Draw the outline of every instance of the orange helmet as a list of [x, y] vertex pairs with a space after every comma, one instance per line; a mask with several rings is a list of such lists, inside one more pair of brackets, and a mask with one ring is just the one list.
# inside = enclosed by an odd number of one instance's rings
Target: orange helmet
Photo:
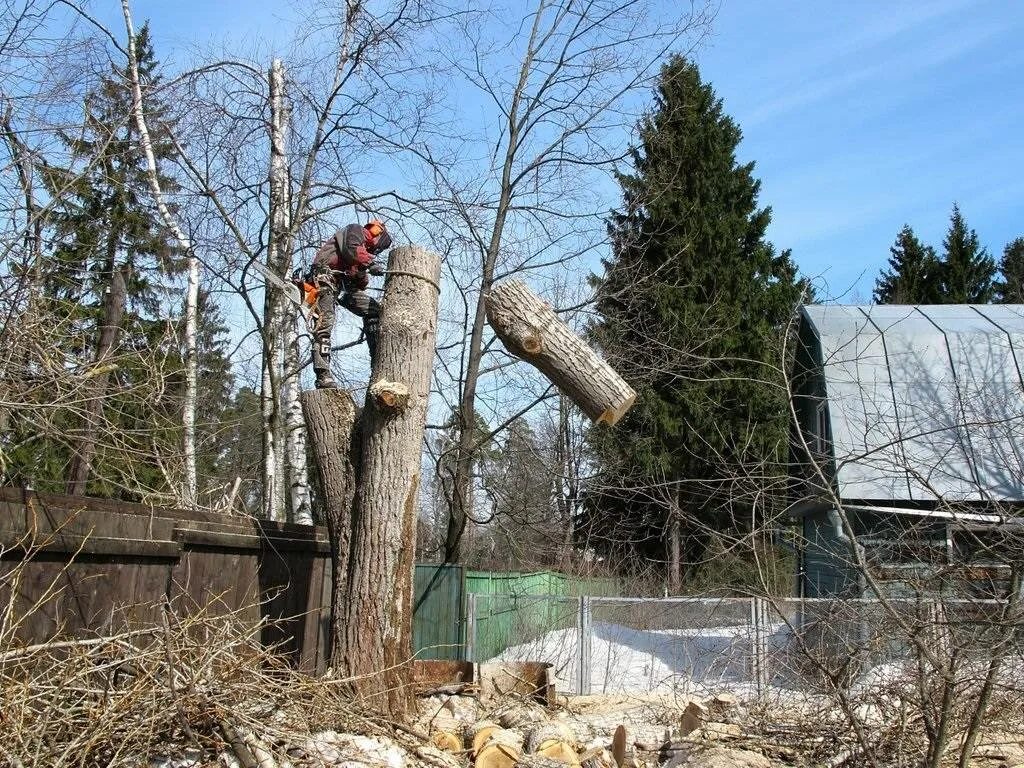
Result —
[[368, 237], [367, 249], [372, 253], [377, 254], [387, 249], [391, 244], [392, 240], [385, 226], [381, 221], [375, 219], [368, 222], [364, 227]]

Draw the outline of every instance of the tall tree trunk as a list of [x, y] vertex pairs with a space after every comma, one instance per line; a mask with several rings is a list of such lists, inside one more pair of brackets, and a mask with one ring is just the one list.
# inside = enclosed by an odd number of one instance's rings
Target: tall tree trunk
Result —
[[122, 326], [126, 299], [126, 282], [131, 269], [126, 265], [112, 271], [110, 285], [104, 296], [104, 312], [100, 327], [94, 364], [89, 376], [89, 395], [84, 407], [83, 434], [71, 463], [67, 485], [67, 494], [72, 495], [84, 495], [98, 438], [98, 431], [112, 368], [110, 361]]
[[332, 581], [330, 635], [330, 664], [336, 668], [342, 658], [344, 635], [343, 631], [344, 607], [347, 600], [348, 576], [352, 539], [352, 503], [355, 490], [356, 473], [352, 461], [358, 458], [360, 448], [356, 426], [356, 407], [349, 392], [338, 389], [314, 389], [303, 392], [300, 399], [318, 472], [319, 497], [323, 503], [332, 556]]
[[185, 466], [185, 478], [183, 487], [179, 492], [180, 503], [189, 508], [197, 503], [197, 481], [195, 443], [195, 415], [197, 399], [197, 373], [198, 367], [197, 334], [199, 278], [199, 264], [190, 241], [172, 214], [164, 199], [160, 183], [156, 160], [143, 106], [142, 84], [139, 73], [132, 17], [128, 0], [122, 0], [122, 10], [126, 28], [128, 69], [132, 93], [132, 114], [146, 161], [148, 183], [159, 213], [165, 225], [177, 241], [179, 246], [188, 256], [189, 271], [185, 310], [185, 388], [183, 400], [183, 450]]
[[182, 500], [187, 508], [195, 507], [198, 500], [195, 429], [196, 421], [198, 369], [198, 305], [200, 272], [198, 259], [191, 252], [188, 258], [188, 284], [185, 306], [185, 387], [183, 401], [183, 439], [185, 470], [185, 481], [182, 496]]
[[409, 704], [406, 667], [411, 655], [414, 550], [423, 438], [436, 342], [440, 264], [439, 256], [416, 247], [398, 247], [391, 250], [382, 308], [378, 342], [362, 420], [361, 459], [353, 515], [354, 523], [341, 666], [348, 676], [358, 676], [357, 691], [396, 718], [404, 718]]
[[[284, 329], [288, 319], [282, 292], [268, 283], [265, 287], [263, 336], [262, 410], [263, 420], [263, 471], [264, 479], [263, 508], [264, 518], [283, 521], [287, 515], [285, 507], [285, 422], [282, 405], [282, 381], [284, 370]], [[284, 96], [284, 69], [281, 61], [275, 59], [268, 73], [270, 106], [270, 145], [271, 151], [269, 177], [270, 195], [270, 232], [268, 237], [267, 266], [272, 273], [286, 277], [287, 263], [287, 249], [282, 247], [280, 224], [286, 220], [288, 177], [287, 143], [288, 109]]]
[[[306, 449], [306, 427], [300, 402], [301, 359], [297, 329], [300, 314], [294, 304], [283, 300], [280, 305], [282, 316], [282, 334], [283, 370], [277, 412], [283, 426], [285, 439], [277, 443], [284, 446], [283, 464], [287, 471], [280, 474], [286, 480], [289, 497], [289, 518], [295, 522], [312, 524], [312, 511], [309, 490]], [[291, 112], [286, 96], [285, 71], [280, 60], [274, 60], [270, 71], [271, 123], [273, 150], [270, 181], [271, 213], [271, 235], [274, 256], [278, 264], [276, 273], [286, 279], [292, 269], [291, 181], [289, 155]]]
[[291, 518], [294, 523], [313, 524], [307, 465], [307, 434], [302, 405], [300, 401], [301, 387], [299, 374], [301, 369], [299, 339], [296, 329], [297, 313], [289, 312], [290, 316], [285, 326], [285, 355], [284, 362], [286, 371], [283, 390], [287, 435], [286, 440]]
[[456, 453], [455, 472], [445, 544], [445, 562], [460, 563], [462, 537], [473, 506], [472, 472], [477, 450], [475, 399], [483, 352], [483, 335], [485, 323], [485, 299], [492, 286], [506, 222], [514, 191], [513, 168], [519, 148], [520, 134], [523, 127], [521, 111], [532, 69], [541, 22], [544, 17], [544, 4], [540, 4], [534, 15], [529, 42], [520, 65], [519, 75], [507, 114], [507, 140], [494, 224], [487, 247], [483, 254], [480, 289], [473, 319], [464, 380], [458, 411], [459, 434]]

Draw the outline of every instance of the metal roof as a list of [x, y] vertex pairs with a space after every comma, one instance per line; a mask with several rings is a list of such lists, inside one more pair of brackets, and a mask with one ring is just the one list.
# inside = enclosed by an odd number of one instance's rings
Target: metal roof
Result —
[[868, 306], [808, 305], [801, 312], [819, 341], [839, 490], [843, 498], [972, 501], [1024, 500], [1024, 305], [874, 305]]

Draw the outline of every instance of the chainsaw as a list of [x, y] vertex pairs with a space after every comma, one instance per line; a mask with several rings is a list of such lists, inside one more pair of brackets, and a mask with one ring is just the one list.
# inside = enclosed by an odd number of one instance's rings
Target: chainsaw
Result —
[[316, 303], [318, 291], [316, 286], [302, 279], [299, 270], [293, 271], [292, 280], [288, 281], [270, 270], [267, 266], [257, 260], [252, 263], [264, 278], [267, 283], [281, 290], [286, 299], [291, 303], [296, 306], [311, 330], [315, 327], [317, 319]]

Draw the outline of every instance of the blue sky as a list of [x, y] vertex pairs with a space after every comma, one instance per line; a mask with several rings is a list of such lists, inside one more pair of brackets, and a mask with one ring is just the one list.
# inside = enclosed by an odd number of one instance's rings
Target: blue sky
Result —
[[[954, 200], [989, 251], [998, 257], [1007, 241], [1024, 234], [1024, 140], [1019, 129], [1024, 119], [1024, 4], [998, 0], [932, 0], [928, 2], [784, 2], [780, 0], [722, 0], [711, 38], [695, 54], [706, 80], [711, 82], [745, 135], [739, 159], [756, 161], [763, 202], [774, 209], [770, 238], [780, 247], [790, 247], [803, 272], [818, 279], [826, 296], [846, 302], [869, 300], [873, 282], [900, 227], [909, 222], [922, 239], [940, 248]], [[152, 19], [159, 52], [222, 40], [272, 39], [276, 30], [294, 28], [294, 13], [278, 2], [232, 0], [161, 2], [135, 2], [136, 17]]]
[[954, 200], [989, 251], [998, 256], [1006, 242], [1024, 233], [1024, 48], [1019, 44], [1024, 30], [1024, 4], [1008, 2], [796, 2], [724, 0], [710, 41], [697, 55], [704, 76], [714, 87], [745, 134], [740, 158], [755, 161], [762, 183], [762, 202], [773, 206], [772, 240], [781, 247], [791, 247], [803, 272], [825, 279], [829, 295], [845, 302], [869, 299], [874, 280], [901, 225], [909, 222], [922, 239], [940, 248]]

